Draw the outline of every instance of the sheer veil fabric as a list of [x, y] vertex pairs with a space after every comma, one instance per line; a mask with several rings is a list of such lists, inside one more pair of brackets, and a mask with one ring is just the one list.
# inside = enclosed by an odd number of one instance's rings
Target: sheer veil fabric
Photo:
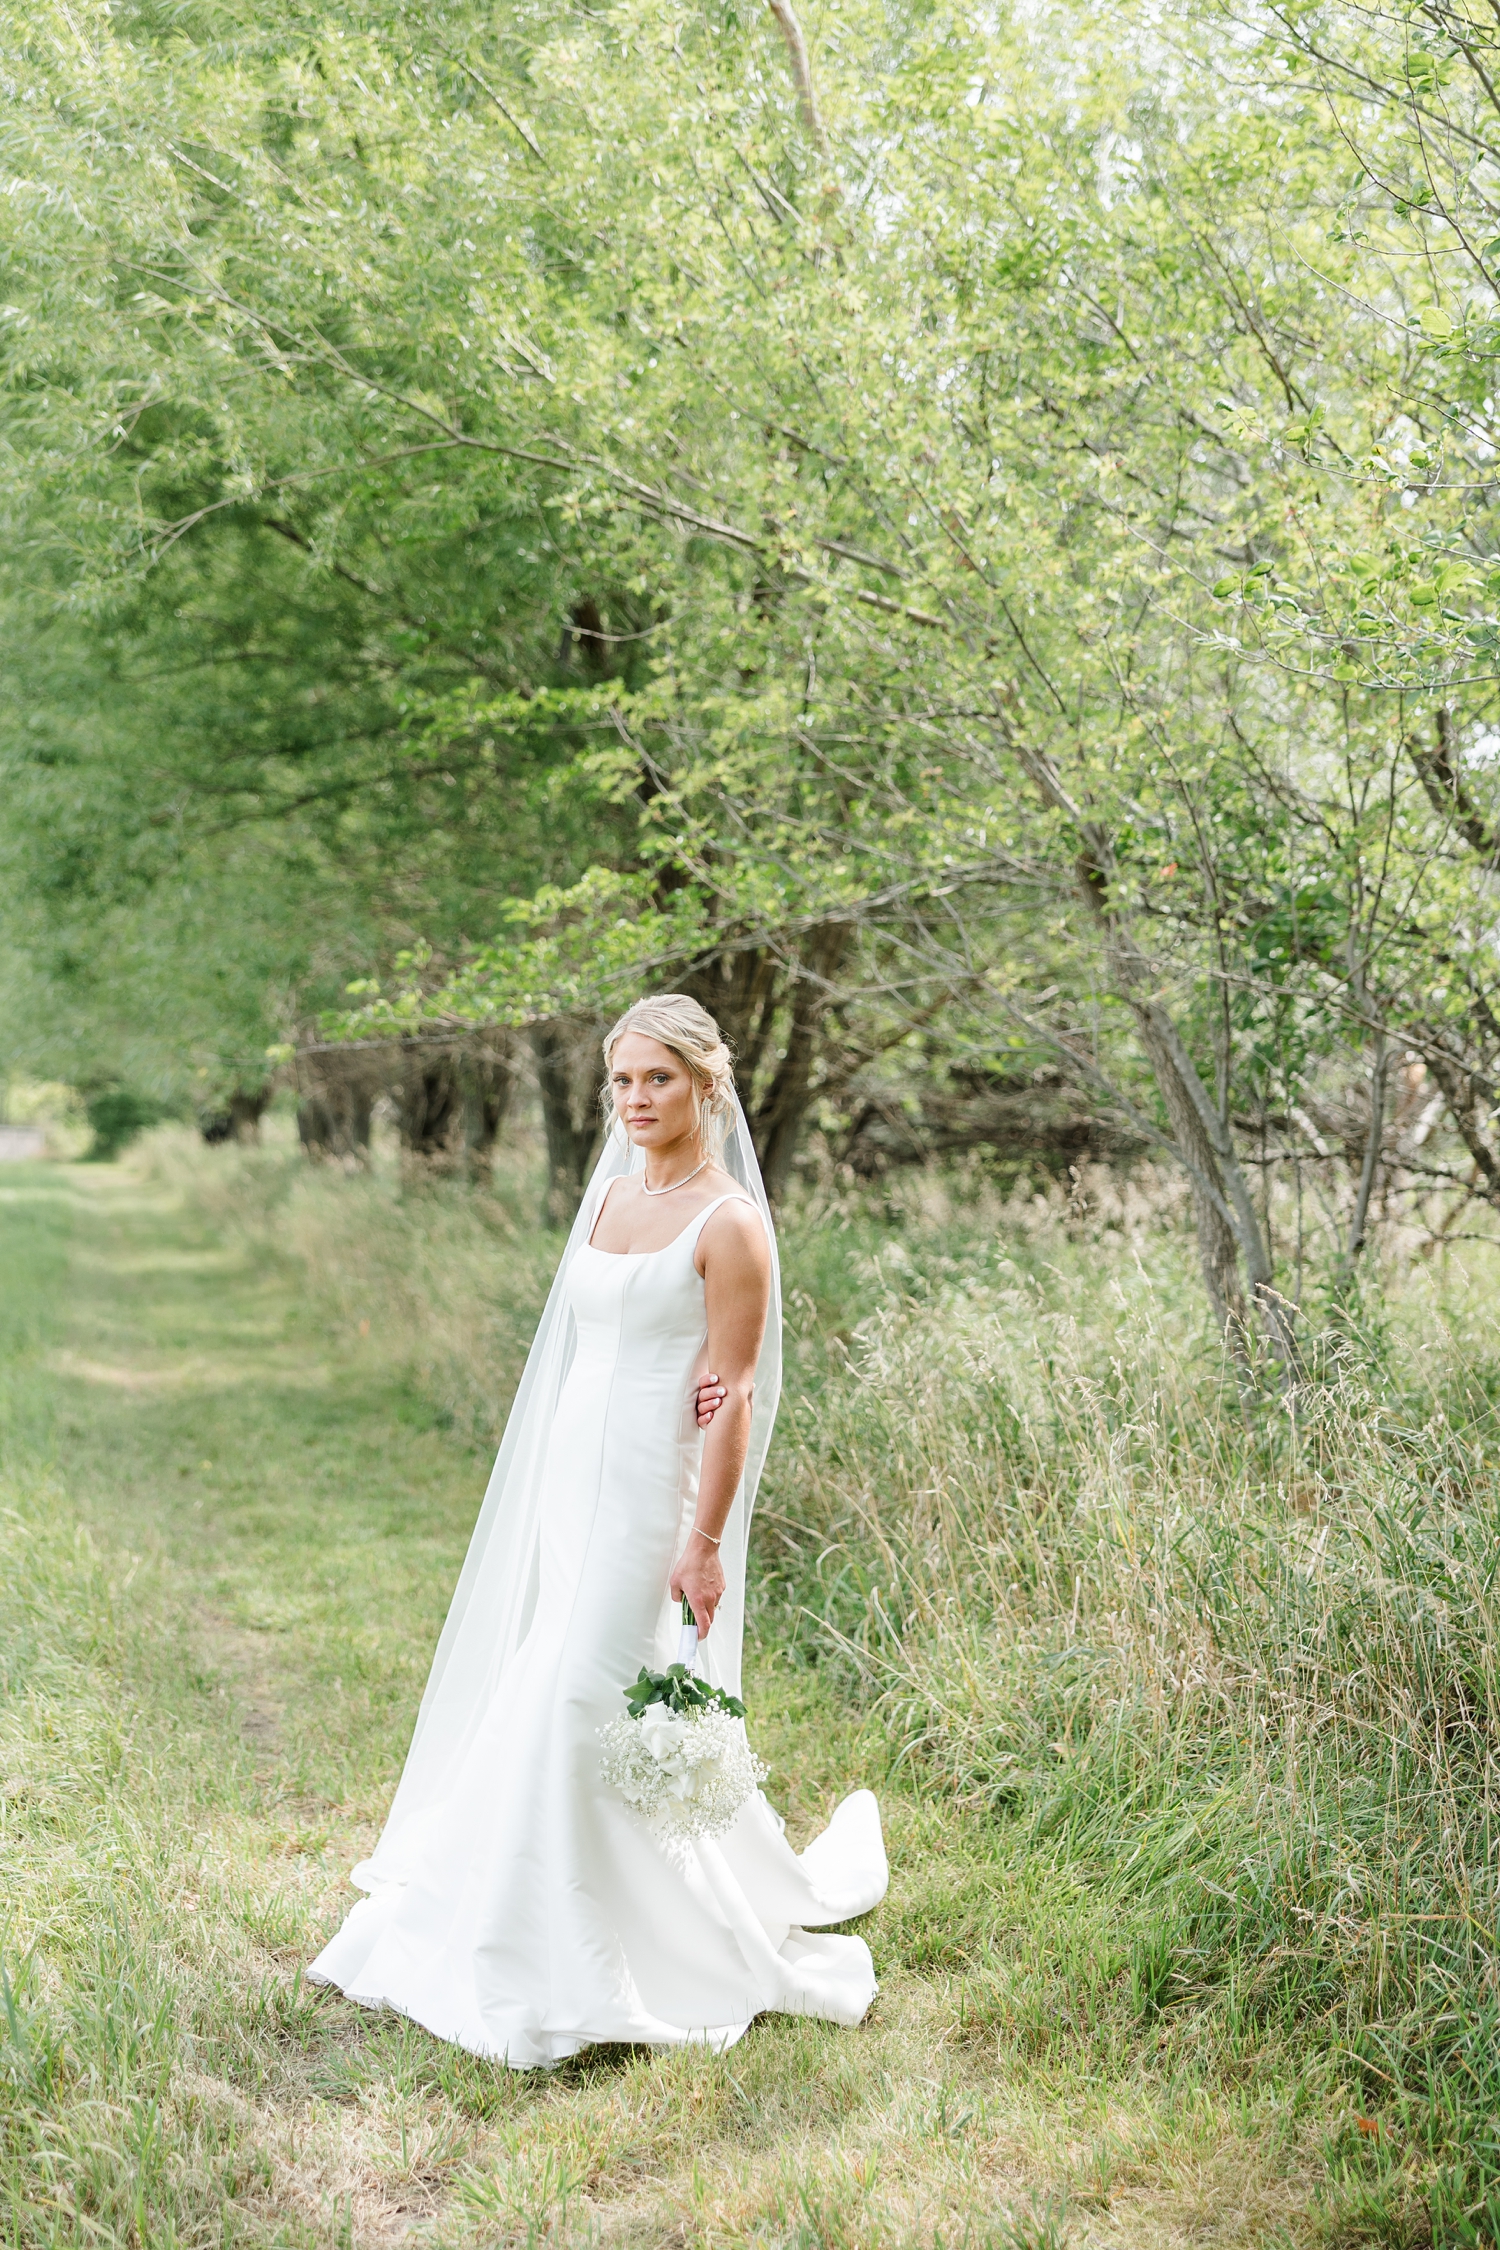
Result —
[[[643, 1169], [644, 1159], [616, 1120], [609, 1133], [571, 1231], [531, 1348], [425, 1689], [404, 1770], [380, 1840], [372, 1856], [351, 1871], [355, 1885], [369, 1891], [410, 1878], [428, 1827], [449, 1796], [502, 1676], [527, 1634], [535, 1610], [548, 1443], [559, 1398], [575, 1349], [574, 1317], [567, 1298], [570, 1268], [592, 1232], [603, 1196], [614, 1178]], [[782, 1368], [782, 1303], [774, 1226], [745, 1116], [737, 1097], [720, 1164], [760, 1211], [772, 1252], [772, 1300], [757, 1369], [751, 1435], [744, 1475], [719, 1548], [728, 1587], [699, 1658], [700, 1672], [732, 1693], [740, 1692], [747, 1532], [779, 1400]]]

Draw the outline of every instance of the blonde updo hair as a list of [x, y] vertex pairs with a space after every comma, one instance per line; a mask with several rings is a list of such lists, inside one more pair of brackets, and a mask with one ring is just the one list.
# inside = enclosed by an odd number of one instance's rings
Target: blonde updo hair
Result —
[[[633, 1032], [654, 1039], [678, 1057], [690, 1071], [699, 1095], [699, 1132], [706, 1154], [719, 1158], [735, 1115], [732, 1055], [713, 1017], [696, 1001], [680, 992], [647, 996], [631, 1005], [616, 1021], [602, 1041], [607, 1071], [612, 1065], [613, 1048], [622, 1036]], [[610, 1098], [607, 1083], [602, 1093], [607, 1104]]]

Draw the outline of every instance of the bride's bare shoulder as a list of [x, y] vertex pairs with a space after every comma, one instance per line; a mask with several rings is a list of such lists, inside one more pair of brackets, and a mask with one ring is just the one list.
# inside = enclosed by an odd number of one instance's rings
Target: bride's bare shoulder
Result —
[[707, 1218], [700, 1232], [698, 1257], [701, 1269], [708, 1259], [721, 1260], [756, 1271], [770, 1262], [765, 1227], [758, 1207], [728, 1175], [715, 1184], [714, 1194], [724, 1198]]

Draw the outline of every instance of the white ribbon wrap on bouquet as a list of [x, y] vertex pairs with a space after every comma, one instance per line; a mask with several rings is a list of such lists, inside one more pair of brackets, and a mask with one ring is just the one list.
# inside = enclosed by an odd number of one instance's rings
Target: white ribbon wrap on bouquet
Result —
[[[401, 1780], [376, 1852], [352, 1871], [362, 1888], [407, 1878], [418, 1840], [443, 1802], [506, 1667], [525, 1637], [535, 1604], [547, 1453], [556, 1406], [575, 1348], [574, 1322], [565, 1284], [573, 1260], [592, 1233], [603, 1195], [615, 1177], [644, 1170], [644, 1158], [616, 1120], [592, 1175], [536, 1331], [426, 1686]], [[782, 1305], [774, 1226], [744, 1112], [736, 1097], [734, 1119], [719, 1163], [760, 1210], [772, 1251], [771, 1303], [757, 1367], [748, 1460], [718, 1547], [726, 1582], [710, 1639], [703, 1643], [708, 1681], [734, 1695], [740, 1694], [746, 1558], [750, 1518], [779, 1400], [782, 1358]], [[684, 1627], [681, 1660], [691, 1664], [698, 1651], [696, 1627]]]

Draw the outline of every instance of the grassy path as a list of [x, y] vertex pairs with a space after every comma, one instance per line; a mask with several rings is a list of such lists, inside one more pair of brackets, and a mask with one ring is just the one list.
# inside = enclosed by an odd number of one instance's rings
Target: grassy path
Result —
[[[997, 2069], [992, 2042], [968, 2036], [949, 1934], [980, 1901], [1024, 1897], [1015, 1877], [913, 1800], [891, 1799], [894, 1893], [872, 1924], [883, 1997], [860, 2032], [767, 2019], [728, 2058], [602, 2051], [547, 2078], [501, 2072], [305, 1985], [300, 1968], [351, 1901], [342, 1872], [368, 1845], [386, 1801], [485, 1471], [377, 1355], [322, 1331], [299, 1268], [268, 1250], [216, 1240], [188, 1203], [117, 1168], [14, 1166], [0, 1172], [0, 1935], [5, 1961], [0, 2239], [9, 2245], [511, 2243], [764, 2245], [773, 2250], [1308, 2241], [1305, 2176], [1284, 2135], [1267, 2135], [1250, 2095]], [[766, 1728], [778, 1794], [800, 1826], [870, 1753], [828, 1714], [786, 1702], [785, 1674]]]

